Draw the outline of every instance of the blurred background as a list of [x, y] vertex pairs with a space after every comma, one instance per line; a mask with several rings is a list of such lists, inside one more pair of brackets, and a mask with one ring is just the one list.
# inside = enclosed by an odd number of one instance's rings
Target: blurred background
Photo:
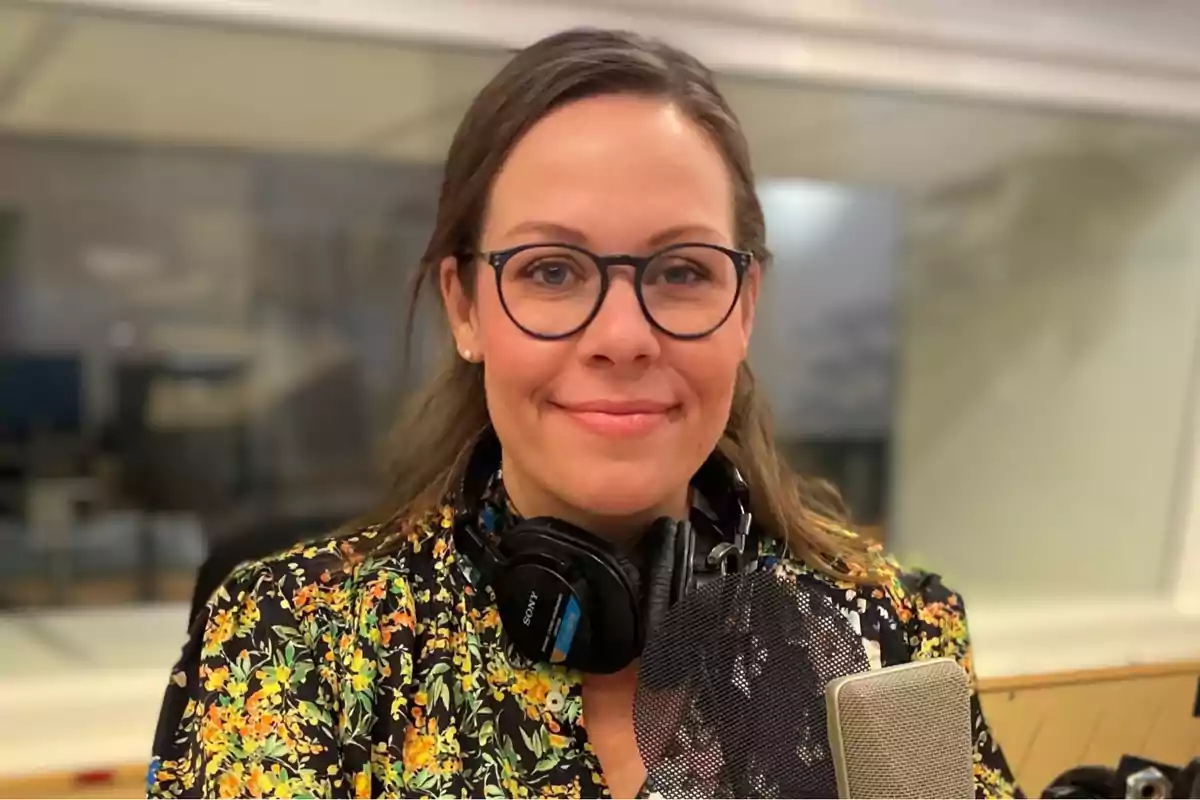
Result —
[[351, 0], [336, 4], [154, 0], [0, 3], [0, 795], [136, 793], [168, 670], [182, 643], [195, 573], [214, 543], [232, 537], [301, 538], [327, 531], [368, 506], [380, 488], [380, 449], [395, 414], [444, 343], [435, 315], [418, 315], [415, 360], [404, 370], [408, 280], [431, 227], [443, 156], [462, 112], [515, 46], [576, 23], [615, 25], [669, 38], [710, 62], [749, 134], [776, 263], [763, 299], [751, 358], [774, 403], [779, 440], [799, 468], [839, 486], [857, 521], [909, 564], [938, 571], [968, 599], [985, 707], [1027, 791], [1036, 792], [1061, 768], [1133, 753], [1180, 764], [1200, 750], [1200, 477], [1195, 422], [1200, 396], [1200, 8], [1188, 3], [907, 1], [872, 10], [841, 2], [574, 2]]

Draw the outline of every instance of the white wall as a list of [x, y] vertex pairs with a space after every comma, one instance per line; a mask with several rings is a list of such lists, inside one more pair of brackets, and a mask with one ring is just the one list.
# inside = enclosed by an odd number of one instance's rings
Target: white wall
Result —
[[[928, 199], [916, 213], [905, 276], [893, 526], [889, 541], [908, 562], [934, 567], [970, 599], [974, 632], [984, 643], [983, 671], [1020, 672], [1200, 655], [1200, 617], [1179, 617], [1181, 539], [1198, 535], [1186, 529], [1194, 448], [1191, 440], [1200, 299], [1200, 159], [1189, 154], [1085, 152], [1031, 160]], [[1037, 649], [1034, 630], [1058, 637], [1058, 646]], [[1074, 636], [1080, 641], [1076, 652], [1065, 643]]]

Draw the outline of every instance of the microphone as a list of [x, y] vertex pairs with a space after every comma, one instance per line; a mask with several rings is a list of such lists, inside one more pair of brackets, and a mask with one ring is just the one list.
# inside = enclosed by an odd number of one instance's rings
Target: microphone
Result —
[[910, 663], [836, 679], [826, 688], [829, 733], [840, 797], [849, 798], [919, 797], [974, 798], [969, 676], [954, 659], [941, 658]]
[[646, 789], [665, 798], [974, 797], [968, 676], [950, 659], [871, 671], [860, 635], [848, 617], [831, 599], [829, 587], [813, 576], [758, 572], [713, 578], [672, 606], [652, 632], [643, 653], [634, 701], [634, 724], [638, 747], [647, 771]]

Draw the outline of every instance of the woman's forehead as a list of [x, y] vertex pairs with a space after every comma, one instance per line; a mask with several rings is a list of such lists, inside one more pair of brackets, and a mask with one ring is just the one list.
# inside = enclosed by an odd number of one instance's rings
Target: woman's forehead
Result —
[[538, 123], [516, 144], [493, 184], [485, 230], [492, 236], [504, 236], [511, 230], [534, 221], [582, 231], [590, 238], [650, 238], [666, 227], [710, 228], [727, 235], [732, 223], [733, 192], [729, 172], [717, 148], [703, 130], [667, 102], [638, 97], [620, 96], [592, 98], [562, 107]]

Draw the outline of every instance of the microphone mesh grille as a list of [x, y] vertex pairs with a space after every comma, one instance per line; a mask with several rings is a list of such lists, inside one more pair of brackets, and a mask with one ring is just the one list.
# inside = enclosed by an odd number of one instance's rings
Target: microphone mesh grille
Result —
[[636, 739], [647, 770], [647, 788], [667, 798], [702, 797], [825, 798], [837, 796], [837, 783], [828, 735], [825, 687], [831, 680], [869, 669], [861, 638], [825, 593], [811, 587], [805, 578], [763, 572], [722, 577], [706, 584], [672, 607], [652, 634], [643, 653], [634, 708]]
[[828, 689], [831, 740], [838, 769], [840, 796], [858, 798], [974, 798], [972, 773], [973, 753], [970, 725], [969, 680], [965, 671], [952, 659], [939, 659], [898, 666], [867, 674], [854, 675], [832, 683]]

